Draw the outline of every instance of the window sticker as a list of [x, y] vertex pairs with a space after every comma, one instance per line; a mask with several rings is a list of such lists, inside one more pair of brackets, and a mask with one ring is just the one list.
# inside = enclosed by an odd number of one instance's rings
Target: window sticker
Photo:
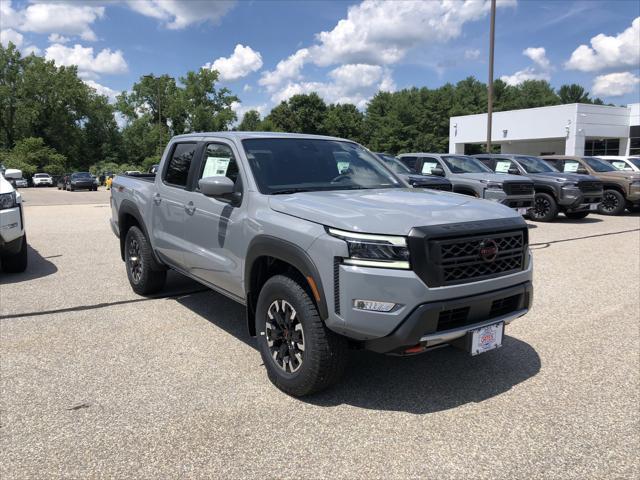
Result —
[[564, 170], [562, 170], [566, 173], [574, 173], [578, 170], [579, 164], [578, 162], [572, 161], [574, 162], [568, 161], [566, 161], [564, 165]]
[[422, 167], [422, 174], [431, 174], [433, 169], [439, 167], [437, 163], [438, 162], [425, 160]]
[[349, 170], [350, 162], [342, 161], [338, 161], [337, 164], [338, 172], [341, 174], [345, 173]]
[[611, 162], [614, 167], [619, 170], [626, 170], [630, 171], [633, 170], [629, 167], [628, 167], [626, 163], [622, 161], [614, 161], [612, 162]]
[[215, 157], [209, 156], [206, 161], [202, 176], [202, 178], [210, 177], [215, 176], [226, 176], [230, 161], [230, 158]]
[[506, 161], [502, 160], [498, 160], [496, 163], [495, 172], [498, 173], [508, 173], [509, 169], [511, 166], [511, 161], [507, 160]]

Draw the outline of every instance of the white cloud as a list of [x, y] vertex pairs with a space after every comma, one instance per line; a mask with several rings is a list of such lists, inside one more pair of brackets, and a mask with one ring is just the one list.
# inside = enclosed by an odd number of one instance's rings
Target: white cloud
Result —
[[128, 0], [127, 3], [131, 9], [143, 15], [163, 21], [165, 26], [170, 29], [182, 29], [188, 26], [196, 23], [209, 22], [215, 24], [219, 23], [220, 19], [237, 4], [235, 0], [191, 0], [187, 1], [173, 0]]
[[[421, 0], [401, 1], [366, 0], [359, 4], [348, 9], [347, 18], [340, 20], [332, 30], [319, 33], [317, 37], [319, 44], [311, 48], [314, 63], [323, 66], [339, 63], [363, 63], [390, 64], [398, 62], [415, 46], [433, 43], [443, 43], [459, 36], [465, 23], [481, 19], [486, 16], [490, 9], [490, 1], [485, 0], [461, 2], [445, 1], [425, 1]], [[515, 0], [500, 1], [498, 6], [515, 5]]]
[[0, 0], [0, 28], [4, 29], [9, 28], [17, 28], [20, 23], [20, 15], [17, 11], [12, 8], [12, 4], [10, 0]]
[[96, 90], [96, 92], [100, 95], [106, 96], [109, 100], [110, 104], [116, 101], [116, 96], [120, 94], [120, 92], [98, 83], [92, 80], [84, 80], [84, 83], [90, 87]]
[[336, 68], [329, 73], [330, 82], [319, 82], [315, 81], [307, 82], [290, 82], [280, 89], [274, 92], [271, 98], [273, 102], [278, 103], [288, 99], [295, 94], [305, 94], [316, 92], [326, 101], [330, 103], [351, 103], [362, 109], [373, 95], [379, 90], [392, 91], [396, 89], [389, 69], [377, 65], [357, 64], [347, 64]]
[[23, 35], [10, 28], [0, 31], [0, 42], [5, 48], [8, 47], [9, 42], [12, 42], [18, 48], [22, 46], [24, 38]]
[[246, 83], [243, 87], [243, 92], [249, 92], [253, 90], [253, 87], [251, 85], [247, 84]]
[[207, 63], [203, 68], [215, 70], [219, 72], [221, 81], [233, 81], [246, 76], [251, 73], [260, 69], [263, 65], [261, 54], [250, 47], [237, 44], [232, 55], [228, 57], [221, 57], [217, 59], [212, 63]]
[[525, 49], [522, 53], [529, 58], [540, 68], [544, 70], [550, 70], [551, 66], [550, 62], [546, 56], [546, 51], [544, 47], [530, 47]]
[[59, 66], [77, 65], [79, 74], [83, 78], [96, 78], [101, 74], [118, 74], [127, 72], [128, 67], [121, 50], [113, 51], [109, 49], [104, 49], [94, 56], [94, 51], [92, 47], [84, 47], [77, 44], [72, 47], [68, 47], [60, 44], [53, 44], [46, 49], [45, 56], [48, 60], [53, 60]]
[[640, 17], [636, 17], [633, 21], [631, 26], [621, 33], [615, 36], [607, 36], [601, 33], [590, 39], [591, 47], [582, 44], [572, 54], [570, 58], [565, 64], [564, 68], [588, 72], [621, 67], [637, 67], [640, 62]]
[[59, 43], [61, 44], [70, 42], [70, 38], [64, 36], [57, 33], [53, 33], [49, 35], [48, 40], [51, 43]]
[[268, 91], [273, 91], [281, 84], [288, 80], [300, 79], [301, 71], [309, 55], [309, 49], [300, 49], [286, 59], [280, 61], [277, 65], [275, 70], [264, 72], [259, 82], [259, 84], [266, 87]]
[[479, 49], [466, 49], [464, 53], [464, 58], [468, 60], [475, 60], [479, 58], [481, 53]]
[[592, 88], [592, 93], [597, 96], [609, 97], [620, 96], [633, 92], [637, 84], [640, 84], [640, 77], [629, 72], [620, 72], [597, 76], [594, 80]]
[[38, 56], [42, 53], [41, 49], [34, 45], [30, 45], [26, 46], [21, 50], [23, 55], [26, 56], [33, 54]]
[[548, 72], [538, 71], [531, 67], [529, 67], [522, 70], [516, 72], [512, 75], [505, 75], [500, 77], [502, 81], [509, 85], [514, 86], [518, 85], [528, 80], [543, 80], [550, 81], [550, 76]]
[[28, 6], [23, 10], [17, 13], [20, 18], [19, 28], [21, 31], [45, 34], [54, 33], [78, 36], [84, 40], [93, 41], [97, 39], [95, 32], [91, 29], [91, 25], [98, 19], [103, 17], [105, 9], [103, 6], [78, 5], [62, 3], [37, 3]]

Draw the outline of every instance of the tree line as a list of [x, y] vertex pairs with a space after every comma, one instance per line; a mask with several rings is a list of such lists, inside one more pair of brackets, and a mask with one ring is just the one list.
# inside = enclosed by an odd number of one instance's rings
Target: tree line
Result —
[[[23, 56], [12, 43], [5, 48], [0, 44], [0, 163], [11, 168], [20, 168], [27, 177], [42, 171], [55, 175], [75, 170], [98, 172], [106, 171], [143, 170], [158, 162], [165, 145], [172, 135], [201, 131], [239, 130], [244, 131], [275, 131], [331, 135], [355, 140], [375, 151], [382, 151], [394, 154], [409, 151], [448, 151], [449, 117], [487, 112], [487, 85], [472, 77], [432, 89], [425, 87], [377, 93], [362, 111], [352, 104], [328, 104], [316, 93], [296, 95], [274, 107], [264, 118], [255, 110], [246, 112], [239, 123], [232, 105], [240, 99], [227, 88], [218, 87], [218, 72], [209, 70], [190, 71], [178, 79], [166, 74], [141, 76], [129, 92], [122, 92], [113, 102], [82, 81], [75, 66], [59, 66], [36, 55]], [[494, 110], [499, 111], [569, 103], [603, 103], [599, 98], [591, 99], [583, 87], [574, 84], [561, 86], [557, 91], [546, 81], [530, 80], [514, 87], [497, 80], [494, 84]]]

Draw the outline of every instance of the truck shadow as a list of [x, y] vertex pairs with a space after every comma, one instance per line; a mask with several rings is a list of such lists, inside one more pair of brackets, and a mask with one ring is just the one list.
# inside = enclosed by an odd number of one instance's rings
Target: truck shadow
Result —
[[27, 245], [28, 251], [28, 266], [24, 273], [6, 273], [0, 269], [0, 285], [7, 285], [36, 279], [56, 273], [58, 269], [55, 264], [40, 255], [38, 251], [33, 248], [29, 245]]
[[[536, 351], [528, 343], [505, 335], [502, 349], [474, 357], [453, 348], [444, 348], [416, 356], [402, 358], [382, 355], [364, 351], [350, 351], [346, 373], [341, 382], [329, 390], [300, 400], [318, 406], [334, 406], [345, 404], [375, 410], [402, 411], [417, 414], [424, 414], [446, 410], [469, 403], [477, 403], [498, 395], [536, 375], [540, 371], [541, 361]], [[244, 307], [212, 291], [177, 297], [177, 301], [197, 314], [251, 347], [256, 348], [255, 339], [249, 336], [246, 326]]]

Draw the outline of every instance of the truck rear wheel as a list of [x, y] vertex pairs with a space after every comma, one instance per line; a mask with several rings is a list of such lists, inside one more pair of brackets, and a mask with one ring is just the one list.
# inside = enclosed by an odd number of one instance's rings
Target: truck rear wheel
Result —
[[327, 388], [339, 380], [344, 370], [348, 351], [346, 339], [327, 329], [319, 315], [316, 306], [300, 283], [289, 276], [275, 275], [266, 282], [259, 294], [256, 311], [256, 329], [258, 346], [269, 378], [274, 385], [286, 393], [297, 397], [311, 394]]
[[149, 295], [160, 291], [164, 286], [166, 279], [166, 269], [157, 263], [153, 257], [151, 247], [144, 233], [137, 226], [132, 226], [127, 232], [125, 239], [125, 262], [128, 279], [133, 290], [140, 295]]
[[624, 211], [626, 207], [626, 203], [624, 198], [622, 194], [616, 190], [608, 189], [603, 192], [603, 198], [601, 202], [598, 207], [598, 213], [605, 215], [619, 215]]
[[22, 239], [20, 250], [14, 254], [2, 255], [1, 260], [3, 270], [8, 273], [20, 273], [26, 270], [28, 263], [28, 251], [26, 233]]
[[557, 203], [552, 195], [540, 192], [535, 194], [534, 205], [528, 212], [530, 218], [535, 221], [545, 222], [549, 222], [555, 219], [558, 214], [558, 207]]

